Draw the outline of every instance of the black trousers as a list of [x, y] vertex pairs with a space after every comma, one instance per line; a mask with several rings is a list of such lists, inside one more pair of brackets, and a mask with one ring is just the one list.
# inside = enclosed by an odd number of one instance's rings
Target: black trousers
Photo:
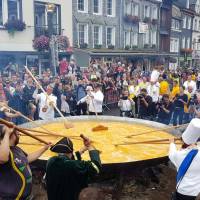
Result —
[[[89, 116], [90, 114], [92, 116], [93, 114], [93, 116], [96, 115], [96, 113], [94, 112], [89, 112]], [[103, 113], [97, 113], [98, 116], [99, 115], [103, 115]]]
[[188, 196], [180, 194], [181, 193], [176, 192], [176, 200], [196, 200], [196, 197], [192, 196]]
[[77, 105], [77, 110], [76, 114], [78, 115], [82, 115], [80, 114], [86, 115], [87, 113], [87, 103], [83, 102], [85, 103], [79, 103], [81, 104]]

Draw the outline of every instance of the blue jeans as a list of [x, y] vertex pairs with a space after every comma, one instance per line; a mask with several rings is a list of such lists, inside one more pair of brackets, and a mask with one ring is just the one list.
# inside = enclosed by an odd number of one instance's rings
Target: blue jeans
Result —
[[173, 126], [176, 126], [177, 124], [178, 119], [179, 121], [179, 125], [183, 124], [184, 109], [185, 108], [175, 108], [173, 115]]

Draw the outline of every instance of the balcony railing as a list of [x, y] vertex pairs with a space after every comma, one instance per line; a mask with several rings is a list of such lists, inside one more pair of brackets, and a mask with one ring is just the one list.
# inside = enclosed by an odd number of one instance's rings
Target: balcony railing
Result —
[[52, 29], [53, 30], [49, 31], [49, 29], [48, 25], [40, 26], [35, 26], [35, 37], [42, 36], [40, 35], [50, 36], [50, 33], [51, 31], [51, 34], [56, 35], [60, 35], [61, 33], [61, 29], [60, 25], [56, 24], [57, 25], [53, 25]]

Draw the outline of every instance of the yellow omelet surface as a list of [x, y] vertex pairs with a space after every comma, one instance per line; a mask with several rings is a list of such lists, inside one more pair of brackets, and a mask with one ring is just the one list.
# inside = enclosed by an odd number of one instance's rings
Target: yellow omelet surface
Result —
[[[74, 150], [78, 151], [83, 145], [82, 139], [79, 137], [81, 133], [88, 137], [93, 141], [93, 145], [99, 150], [101, 151], [101, 159], [103, 164], [119, 163], [145, 160], [157, 158], [167, 156], [169, 147], [169, 143], [167, 142], [155, 144], [154, 143], [148, 144], [141, 144], [123, 145], [116, 146], [116, 144], [131, 142], [138, 142], [150, 140], [157, 140], [170, 138], [174, 137], [168, 133], [163, 131], [159, 131], [158, 129], [144, 125], [131, 123], [121, 122], [79, 121], [77, 122], [73, 122], [74, 127], [70, 129], [65, 129], [63, 122], [56, 122], [44, 125], [42, 127], [58, 134], [65, 136], [71, 137], [74, 144]], [[41, 144], [35, 140], [31, 138], [23, 135], [20, 139], [20, 146], [26, 153], [30, 153], [35, 151], [41, 148]], [[54, 144], [59, 141], [62, 137], [58, 136], [50, 136], [38, 133], [33, 133], [48, 142], [50, 142]], [[99, 125], [107, 126], [109, 130], [105, 131], [93, 132], [91, 129]], [[50, 151], [48, 151], [39, 159], [46, 160], [55, 155], [55, 154]], [[88, 153], [83, 154], [83, 159], [89, 159]], [[135, 135], [146, 132], [150, 132], [148, 133], [131, 137], [131, 138], [126, 136]], [[33, 130], [44, 131], [41, 127], [38, 127]]]

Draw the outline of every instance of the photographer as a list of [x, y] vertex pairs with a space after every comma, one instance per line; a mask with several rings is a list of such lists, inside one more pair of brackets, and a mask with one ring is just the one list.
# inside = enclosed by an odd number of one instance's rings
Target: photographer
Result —
[[138, 109], [139, 118], [143, 119], [147, 119], [148, 120], [152, 119], [153, 113], [152, 104], [152, 100], [151, 96], [147, 95], [147, 91], [144, 87], [142, 90], [141, 88], [141, 93], [142, 94], [138, 95], [137, 101], [138, 103], [138, 107], [139, 111]]
[[133, 117], [135, 113], [134, 110], [135, 112], [135, 103], [132, 99], [128, 98], [129, 94], [127, 90], [125, 91], [123, 91], [123, 92], [118, 103], [118, 107], [120, 108], [120, 116], [125, 117]]
[[160, 103], [159, 102], [157, 106], [158, 114], [158, 122], [168, 125], [170, 124], [170, 122], [173, 110], [173, 103], [171, 102], [170, 101], [169, 95], [168, 94], [164, 94], [162, 99]]
[[179, 124], [180, 126], [183, 122], [184, 110], [184, 106], [187, 105], [188, 100], [188, 96], [185, 94], [184, 93], [184, 88], [182, 87], [180, 87], [180, 94], [176, 94], [176, 95], [173, 102], [174, 102], [174, 107], [173, 122], [173, 126], [176, 126], [177, 125], [177, 121], [179, 118]]

